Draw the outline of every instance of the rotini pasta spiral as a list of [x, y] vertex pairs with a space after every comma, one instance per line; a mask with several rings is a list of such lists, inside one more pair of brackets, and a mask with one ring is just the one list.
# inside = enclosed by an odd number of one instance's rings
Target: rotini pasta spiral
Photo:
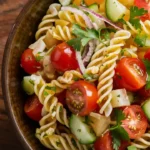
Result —
[[36, 40], [40, 38], [41, 36], [46, 35], [47, 30], [53, 27], [53, 24], [58, 17], [58, 11], [60, 10], [61, 6], [60, 4], [54, 3], [55, 4], [51, 4], [48, 10], [46, 15], [43, 17], [42, 21], [39, 25], [38, 30], [36, 33], [35, 38], [36, 36]]
[[88, 150], [88, 147], [84, 145], [81, 145], [75, 137], [71, 134], [62, 133], [61, 135], [54, 134], [52, 135], [45, 135], [45, 136], [38, 134], [36, 134], [36, 136], [44, 146], [51, 149], [60, 150]]
[[80, 25], [80, 26], [85, 28], [86, 26], [85, 22], [82, 17], [76, 14], [74, 14], [68, 11], [60, 11], [58, 15], [60, 19], [65, 20], [71, 23], [76, 23]]
[[61, 41], [67, 41], [73, 39], [74, 37], [71, 32], [72, 28], [71, 30], [71, 27], [67, 26], [63, 26], [57, 25], [57, 26], [52, 28], [52, 32], [53, 38], [54, 38]]
[[80, 79], [83, 78], [81, 74], [79, 72], [75, 71], [67, 71], [69, 72], [65, 72], [63, 76], [58, 77], [58, 79], [57, 80], [53, 80], [49, 83], [45, 83], [41, 76], [32, 75], [32, 79], [34, 82], [34, 89], [35, 93], [39, 98], [40, 102], [44, 105], [44, 109], [53, 117], [56, 117], [57, 121], [58, 121], [62, 124], [66, 125], [67, 127], [69, 126], [66, 109], [65, 109], [61, 103], [59, 103], [57, 97], [55, 97], [56, 92], [57, 93], [60, 93], [62, 90], [67, 89], [68, 86], [74, 82], [75, 82], [76, 79]]
[[133, 145], [139, 149], [141, 150], [142, 149], [148, 149], [146, 148], [150, 147], [150, 131], [146, 133], [142, 136], [142, 137], [135, 140], [134, 139], [134, 143], [133, 141], [132, 144]]
[[116, 65], [116, 61], [118, 58], [119, 54], [121, 50], [121, 47], [125, 45], [125, 40], [130, 38], [131, 35], [130, 32], [124, 30], [120, 30], [115, 33], [114, 37], [110, 42], [110, 46], [104, 48], [104, 57], [102, 61], [102, 64], [100, 68], [100, 74], [98, 86], [98, 90], [99, 98], [98, 103], [104, 102], [105, 100], [105, 102], [101, 109], [100, 108], [100, 113], [103, 113], [105, 110], [105, 115], [108, 116], [109, 116], [112, 110], [112, 108], [110, 102], [112, 98], [111, 92], [113, 88], [112, 85], [113, 83], [114, 69]]

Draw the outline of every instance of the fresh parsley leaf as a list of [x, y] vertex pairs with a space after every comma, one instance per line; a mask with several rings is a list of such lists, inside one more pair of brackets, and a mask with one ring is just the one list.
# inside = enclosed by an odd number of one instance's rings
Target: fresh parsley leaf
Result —
[[81, 38], [75, 38], [71, 40], [70, 40], [66, 43], [68, 43], [68, 45], [72, 46], [75, 50], [80, 51], [81, 47]]
[[138, 34], [138, 36], [137, 34], [134, 40], [134, 41], [137, 45], [141, 47], [144, 46], [145, 46], [146, 42], [147, 36], [146, 34]]
[[88, 45], [86, 44], [92, 39], [90, 38], [84, 38], [81, 40], [82, 46]]
[[121, 111], [123, 110], [115, 109], [114, 110], [114, 114], [116, 118], [116, 120], [118, 125], [121, 125], [121, 121], [125, 119], [125, 116], [123, 112]]
[[146, 84], [146, 89], [150, 89], [150, 61], [146, 59], [143, 59], [143, 62], [146, 68], [146, 69], [148, 76]]
[[137, 148], [133, 145], [129, 146], [126, 148], [129, 150], [137, 150]]
[[37, 62], [38, 60], [38, 62], [42, 60], [44, 56], [37, 55], [35, 58]]
[[126, 24], [126, 21], [122, 18], [117, 21], [123, 23], [121, 24]]
[[129, 22], [137, 29], [140, 29], [141, 27], [140, 20], [141, 19], [137, 18], [147, 13], [148, 11], [143, 8], [139, 8], [135, 6], [132, 6], [130, 9], [130, 18]]
[[83, 78], [86, 80], [92, 80], [93, 79], [92, 75], [88, 74], [83, 74]]
[[129, 136], [125, 129], [121, 126], [122, 122], [121, 121], [125, 119], [125, 115], [123, 114], [122, 110], [116, 109], [114, 111], [114, 115], [116, 118], [116, 120], [117, 124], [111, 127], [110, 130], [113, 140], [113, 148], [116, 150], [118, 150], [121, 144], [121, 140], [129, 140]]

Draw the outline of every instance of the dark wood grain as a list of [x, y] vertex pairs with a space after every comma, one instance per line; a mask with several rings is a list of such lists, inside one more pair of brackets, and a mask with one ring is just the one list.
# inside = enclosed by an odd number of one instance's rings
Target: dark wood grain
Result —
[[[0, 72], [1, 72], [2, 65], [2, 61], [4, 49], [7, 39], [8, 35], [15, 20], [22, 8], [28, 0], [0, 0]], [[7, 115], [7, 112], [4, 105], [3, 97], [2, 93], [1, 82], [0, 83], [0, 150], [23, 150], [23, 149], [20, 143], [16, 137], [15, 133], [13, 133], [13, 129], [11, 124]], [[1, 78], [1, 74], [0, 73], [0, 78]]]

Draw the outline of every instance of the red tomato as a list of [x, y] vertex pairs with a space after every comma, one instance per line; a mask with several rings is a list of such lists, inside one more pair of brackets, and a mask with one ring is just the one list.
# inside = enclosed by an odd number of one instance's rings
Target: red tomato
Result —
[[144, 87], [137, 91], [137, 93], [141, 98], [146, 99], [150, 97], [150, 89], [147, 90], [145, 86]]
[[72, 84], [68, 90], [67, 89], [66, 98], [66, 102], [68, 107], [72, 113], [79, 114], [80, 116], [84, 116], [89, 114], [91, 112], [97, 109], [98, 105], [97, 103], [98, 97], [98, 92], [95, 86], [90, 83], [86, 81], [81, 80]]
[[125, 107], [124, 111], [123, 109], [123, 113], [124, 113], [126, 118], [122, 121], [122, 126], [127, 132], [131, 140], [132, 139], [136, 139], [141, 137], [145, 132], [147, 128], [148, 124], [147, 119], [143, 111], [139, 105], [130, 105], [132, 106]]
[[65, 106], [66, 104], [66, 90], [64, 90], [64, 91], [56, 95], [58, 99], [59, 102]]
[[51, 60], [52, 64], [57, 71], [64, 72], [68, 70], [76, 70], [78, 67], [78, 63], [76, 59], [75, 50], [66, 43], [64, 42], [60, 44], [55, 47], [51, 54]]
[[139, 8], [145, 8], [143, 9], [148, 10], [148, 14], [146, 14], [142, 16], [141, 15], [141, 20], [144, 21], [149, 19], [150, 17], [150, 7], [149, 2], [146, 2], [146, 0], [135, 0], [134, 3], [134, 5], [138, 7]]
[[43, 105], [39, 102], [39, 100], [37, 96], [33, 95], [34, 96], [29, 97], [26, 102], [24, 108], [24, 110], [28, 117], [32, 119], [32, 120], [39, 121], [41, 118], [41, 113]]
[[26, 72], [30, 74], [32, 74], [36, 72], [40, 69], [41, 69], [41, 64], [38, 62], [36, 60], [32, 52], [34, 50], [28, 49], [24, 51], [21, 57], [21, 65], [22, 67], [25, 71]]
[[121, 147], [120, 145], [119, 150], [126, 150], [129, 145], [131, 145], [130, 141], [121, 141]]
[[94, 144], [94, 149], [97, 150], [113, 150], [112, 142], [112, 138], [110, 132], [106, 132], [103, 136], [99, 137]]
[[147, 50], [146, 54], [145, 52], [144, 58], [150, 60], [150, 48], [149, 50]]
[[118, 63], [116, 67], [116, 77], [117, 77], [115, 82], [119, 82], [118, 83], [119, 88], [124, 88], [129, 91], [135, 91], [143, 87], [146, 83], [146, 79], [147, 75], [146, 73], [146, 69], [142, 61], [136, 58], [122, 58]]

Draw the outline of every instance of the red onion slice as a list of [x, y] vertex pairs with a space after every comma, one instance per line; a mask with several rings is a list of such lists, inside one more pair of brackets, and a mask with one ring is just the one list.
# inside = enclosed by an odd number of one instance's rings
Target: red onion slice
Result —
[[85, 69], [82, 59], [81, 52], [80, 51], [76, 51], [76, 58], [78, 62], [78, 64], [80, 68], [81, 73], [84, 74], [85, 70]]
[[117, 26], [109, 20], [101, 15], [85, 7], [81, 6], [80, 7], [81, 9], [87, 12], [92, 14], [101, 20], [104, 20], [102, 21], [106, 22], [115, 28], [119, 30], [123, 30], [121, 28]]
[[95, 28], [94, 27], [90, 19], [85, 13], [80, 10], [79, 9], [67, 6], [66, 7], [62, 7], [61, 10], [64, 11], [69, 11], [82, 17], [84, 20], [87, 26], [87, 27], [91, 29], [91, 28]]

